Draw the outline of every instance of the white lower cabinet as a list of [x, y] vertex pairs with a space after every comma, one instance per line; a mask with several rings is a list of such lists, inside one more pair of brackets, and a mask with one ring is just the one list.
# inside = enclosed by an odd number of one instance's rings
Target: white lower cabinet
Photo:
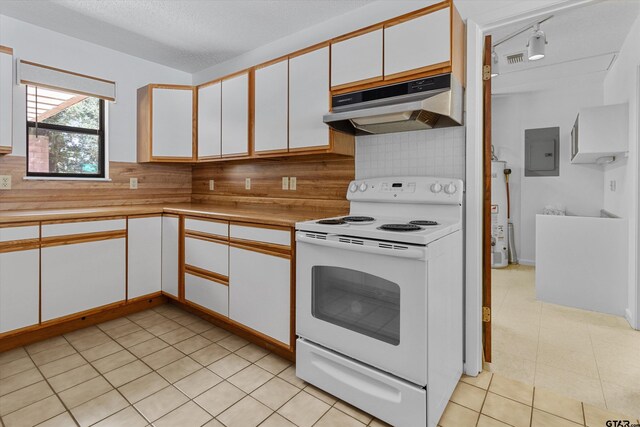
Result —
[[229, 317], [233, 320], [286, 344], [290, 345], [290, 292], [291, 286], [290, 259], [251, 250], [230, 247], [229, 286]]
[[187, 273], [185, 275], [185, 299], [227, 317], [228, 315], [228, 286], [205, 278]]
[[178, 294], [179, 270], [179, 253], [178, 249], [179, 233], [179, 218], [172, 216], [162, 216], [162, 270], [161, 287], [162, 291], [171, 295], [177, 298]]
[[162, 216], [149, 217], [128, 218], [128, 299], [159, 292], [161, 288], [162, 272], [161, 268], [162, 260]]
[[62, 244], [58, 246], [43, 247], [41, 251], [41, 284], [42, 322], [72, 314], [120, 301], [125, 299], [126, 262], [125, 257], [126, 247], [124, 238], [119, 238], [81, 243]]
[[39, 249], [28, 250], [0, 253], [0, 333], [28, 326], [39, 324]]

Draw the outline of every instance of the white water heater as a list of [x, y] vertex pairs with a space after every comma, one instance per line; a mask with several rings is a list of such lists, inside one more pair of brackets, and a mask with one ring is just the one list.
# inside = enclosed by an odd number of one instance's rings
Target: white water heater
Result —
[[492, 268], [502, 268], [507, 267], [509, 263], [508, 250], [508, 213], [507, 186], [505, 174], [506, 161], [492, 161], [491, 174], [491, 254], [491, 264]]

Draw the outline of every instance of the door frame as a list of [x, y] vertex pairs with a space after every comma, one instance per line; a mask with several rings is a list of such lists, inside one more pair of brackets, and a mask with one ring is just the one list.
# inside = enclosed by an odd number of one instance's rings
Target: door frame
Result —
[[526, 23], [542, 15], [556, 13], [560, 11], [582, 7], [596, 0], [552, 0], [545, 3], [544, 7], [532, 6], [531, 2], [514, 2], [504, 7], [480, 15], [475, 19], [467, 18], [466, 69], [467, 83], [465, 92], [466, 102], [465, 120], [466, 124], [466, 148], [465, 217], [464, 221], [465, 231], [465, 352], [464, 374], [475, 376], [483, 370], [483, 346], [482, 342], [483, 330], [482, 314], [483, 298], [483, 202], [484, 198], [483, 175], [484, 150], [483, 145], [483, 85], [482, 74], [484, 43], [484, 35], [495, 28], [512, 23]]

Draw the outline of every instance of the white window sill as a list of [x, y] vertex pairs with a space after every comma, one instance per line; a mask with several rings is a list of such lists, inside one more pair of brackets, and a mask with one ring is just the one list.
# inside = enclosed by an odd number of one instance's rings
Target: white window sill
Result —
[[25, 181], [91, 181], [106, 182], [110, 182], [113, 180], [109, 178], [91, 178], [69, 177], [58, 177], [30, 176], [26, 176], [22, 178]]

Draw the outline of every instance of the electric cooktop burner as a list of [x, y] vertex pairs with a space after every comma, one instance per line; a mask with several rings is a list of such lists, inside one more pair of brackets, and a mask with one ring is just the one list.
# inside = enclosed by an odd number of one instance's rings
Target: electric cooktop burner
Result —
[[342, 219], [323, 219], [325, 220], [320, 220], [316, 222], [317, 224], [334, 225], [340, 225], [347, 224], [345, 223], [347, 222]]
[[377, 228], [381, 230], [392, 231], [406, 232], [409, 231], [418, 231], [423, 229], [417, 225], [409, 224], [384, 224]]
[[409, 224], [421, 226], [435, 226], [439, 224], [435, 221], [429, 220], [413, 220], [415, 221], [410, 221]]
[[347, 216], [343, 218], [342, 219], [342, 220], [350, 223], [371, 222], [375, 221], [375, 218], [368, 216]]

